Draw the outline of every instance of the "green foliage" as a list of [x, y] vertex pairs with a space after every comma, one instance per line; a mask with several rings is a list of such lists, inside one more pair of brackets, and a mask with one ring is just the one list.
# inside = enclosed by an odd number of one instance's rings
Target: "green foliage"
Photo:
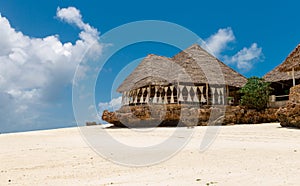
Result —
[[268, 103], [269, 97], [269, 95], [272, 90], [271, 86], [270, 88], [270, 83], [266, 82], [261, 78], [256, 77], [252, 77], [250, 78], [249, 78], [247, 83], [246, 84], [239, 92], [243, 94], [241, 101], [241, 105], [246, 106], [246, 107], [251, 109], [262, 110], [266, 108]]

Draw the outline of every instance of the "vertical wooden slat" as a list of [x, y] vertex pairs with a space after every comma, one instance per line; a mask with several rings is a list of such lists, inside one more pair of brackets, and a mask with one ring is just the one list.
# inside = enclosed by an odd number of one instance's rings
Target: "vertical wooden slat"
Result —
[[292, 72], [293, 82], [293, 86], [295, 86], [295, 71], [293, 67]]
[[206, 83], [206, 97], [207, 105], [209, 105], [209, 101], [208, 88], [208, 83]]
[[229, 91], [229, 87], [230, 86], [226, 85], [226, 101], [225, 99], [226, 103], [224, 103], [225, 105], [228, 104]]
[[230, 86], [226, 85], [227, 97], [229, 97], [229, 87]]

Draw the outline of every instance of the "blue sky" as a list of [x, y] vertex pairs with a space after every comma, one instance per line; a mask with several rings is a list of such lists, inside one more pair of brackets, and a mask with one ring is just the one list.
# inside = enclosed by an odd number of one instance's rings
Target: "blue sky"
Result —
[[[39, 1], [29, 0], [25, 2], [20, 0], [12, 0], [10, 1], [0, 1], [0, 60], [0, 132], [12, 132], [72, 126], [76, 125], [73, 114], [72, 105], [72, 79], [80, 57], [80, 53], [93, 42], [99, 42], [94, 52], [88, 59], [93, 60], [99, 58], [105, 51], [106, 45], [100, 41], [103, 34], [118, 26], [135, 21], [148, 20], [162, 20], [178, 24], [194, 32], [211, 46], [215, 55], [236, 70], [248, 77], [255, 75], [262, 76], [281, 63], [300, 41], [300, 26], [298, 19], [299, 1], [286, 1], [274, 2], [253, 0], [253, 1], [159, 1], [154, 0], [150, 2], [136, 1]], [[100, 111], [106, 108], [111, 108], [114, 102], [118, 102], [117, 95], [114, 95], [115, 100], [111, 101], [112, 84], [119, 73], [123, 68], [134, 60], [145, 56], [150, 53], [172, 57], [179, 50], [167, 45], [148, 42], [129, 46], [116, 53], [105, 65], [102, 70], [96, 86], [96, 106]], [[139, 62], [135, 61], [129, 69], [133, 69]], [[74, 9], [64, 9], [72, 6]], [[80, 72], [85, 73], [84, 69]]]

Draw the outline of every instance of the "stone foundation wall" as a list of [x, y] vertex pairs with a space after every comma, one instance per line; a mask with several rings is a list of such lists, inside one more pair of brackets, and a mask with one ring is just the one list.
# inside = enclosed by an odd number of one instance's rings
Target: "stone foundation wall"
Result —
[[290, 90], [289, 101], [294, 103], [296, 104], [300, 104], [300, 85], [299, 85], [292, 87]]
[[[188, 106], [183, 106], [175, 104], [171, 104], [167, 105], [158, 105], [128, 106], [124, 106], [116, 112], [103, 111], [102, 119], [108, 122], [113, 124], [118, 127], [155, 127], [159, 122], [159, 126], [204, 126], [209, 124], [211, 125], [246, 124], [251, 124], [273, 122], [277, 121], [276, 113], [277, 109], [270, 108], [260, 112], [253, 110], [245, 109], [244, 107], [236, 106], [228, 106], [206, 107], [200, 108]], [[213, 110], [213, 119], [210, 117]]]
[[277, 113], [277, 116], [280, 122], [281, 126], [286, 127], [296, 127], [300, 128], [300, 85], [299, 85], [292, 87], [290, 90], [289, 100], [285, 108], [280, 108]]

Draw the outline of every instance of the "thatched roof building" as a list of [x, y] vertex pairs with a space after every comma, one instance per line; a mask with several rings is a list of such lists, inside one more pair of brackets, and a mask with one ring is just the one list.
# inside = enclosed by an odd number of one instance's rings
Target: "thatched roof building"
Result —
[[284, 62], [268, 73], [263, 77], [265, 80], [272, 83], [271, 85], [274, 89], [274, 94], [277, 95], [286, 95], [288, 94], [288, 90], [293, 86], [300, 83], [300, 43], [288, 56], [285, 60]]
[[195, 44], [171, 58], [164, 57], [151, 54], [144, 58], [138, 66], [124, 81], [118, 88], [117, 91], [123, 94], [123, 105], [134, 104], [155, 103], [159, 104], [186, 103], [217, 104], [227, 104], [225, 98], [242, 86], [247, 82], [246, 78], [229, 67], [210, 54], [199, 46]]
[[280, 65], [279, 70], [280, 71], [286, 72], [291, 71], [300, 71], [300, 43], [288, 56], [284, 62]]

